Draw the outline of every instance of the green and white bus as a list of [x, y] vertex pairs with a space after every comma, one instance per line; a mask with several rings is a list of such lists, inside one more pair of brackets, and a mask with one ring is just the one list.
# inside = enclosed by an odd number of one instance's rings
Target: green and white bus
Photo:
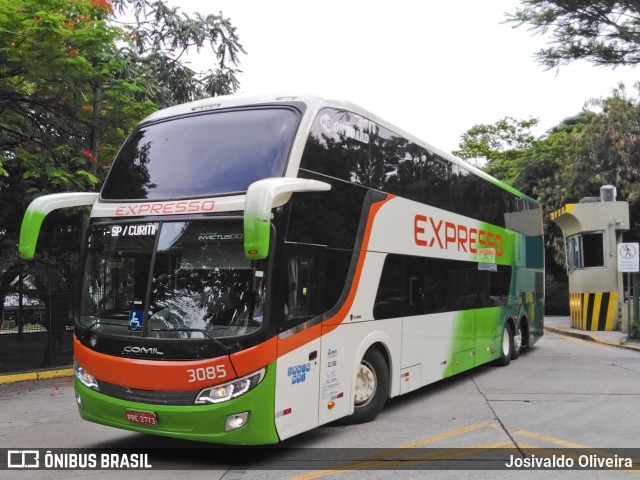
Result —
[[19, 252], [23, 258], [33, 258], [42, 219], [55, 208], [88, 205], [92, 206], [83, 252], [83, 286], [74, 333], [75, 388], [80, 415], [88, 421], [140, 432], [224, 444], [270, 444], [338, 419], [351, 423], [373, 420], [387, 400], [488, 362], [506, 365], [543, 335], [544, 258], [541, 207], [534, 200], [459, 160], [428, 145], [353, 104], [308, 96], [270, 97], [225, 96], [162, 109], [141, 122], [119, 151], [100, 193], [50, 194], [32, 201], [24, 217]]

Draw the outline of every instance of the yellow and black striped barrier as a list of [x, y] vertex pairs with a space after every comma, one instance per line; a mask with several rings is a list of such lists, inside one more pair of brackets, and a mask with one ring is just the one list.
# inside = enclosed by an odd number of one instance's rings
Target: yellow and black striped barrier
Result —
[[616, 325], [618, 292], [599, 292], [597, 293], [570, 293], [570, 315], [572, 328], [589, 331], [613, 331]]
[[551, 213], [550, 216], [551, 220], [555, 222], [557, 219], [563, 215], [572, 213], [575, 206], [575, 204], [568, 204], [563, 207]]

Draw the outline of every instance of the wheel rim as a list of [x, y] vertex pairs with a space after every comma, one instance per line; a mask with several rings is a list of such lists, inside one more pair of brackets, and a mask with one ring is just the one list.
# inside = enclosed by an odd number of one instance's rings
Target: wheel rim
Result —
[[520, 350], [522, 346], [522, 342], [523, 338], [521, 328], [520, 330], [519, 328], [517, 333], [514, 337], [514, 347], [516, 351], [520, 351]]
[[503, 355], [506, 356], [510, 353], [510, 338], [509, 334], [508, 327], [506, 327], [503, 333], [502, 346]]
[[375, 371], [369, 363], [363, 360], [359, 367], [356, 378], [354, 402], [355, 406], [360, 407], [365, 405], [370, 402], [374, 395], [376, 390], [377, 382]]

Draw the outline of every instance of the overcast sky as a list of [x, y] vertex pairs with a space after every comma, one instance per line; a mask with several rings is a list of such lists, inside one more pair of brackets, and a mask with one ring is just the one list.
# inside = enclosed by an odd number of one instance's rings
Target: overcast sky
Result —
[[[477, 123], [492, 123], [506, 116], [522, 119], [534, 117], [540, 120], [539, 135], [568, 117], [578, 113], [588, 99], [608, 96], [621, 80], [631, 89], [640, 71], [632, 68], [601, 68], [581, 62], [547, 72], [534, 61], [533, 54], [548, 43], [548, 37], [533, 34], [525, 26], [515, 29], [504, 23], [506, 12], [514, 12], [519, 4], [517, 0], [322, 0], [169, 0], [184, 12], [221, 13], [232, 21], [247, 53], [241, 57], [240, 92], [252, 94], [277, 93], [312, 93], [353, 102], [445, 151], [457, 149], [461, 134]], [[201, 55], [194, 63], [208, 61]]]

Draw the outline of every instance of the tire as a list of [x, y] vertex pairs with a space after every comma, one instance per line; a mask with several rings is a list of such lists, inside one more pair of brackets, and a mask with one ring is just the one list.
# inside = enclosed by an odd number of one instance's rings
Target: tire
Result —
[[389, 371], [387, 363], [384, 357], [380, 351], [374, 348], [367, 351], [364, 356], [359, 366], [354, 389], [354, 414], [341, 420], [343, 424], [356, 424], [369, 422], [375, 418], [380, 412], [384, 406], [388, 397], [389, 385]]
[[523, 331], [520, 323], [516, 328], [516, 333], [514, 336], [514, 344], [512, 352], [512, 360], [518, 359], [523, 350]]
[[501, 366], [508, 366], [513, 356], [514, 348], [514, 337], [513, 330], [510, 324], [508, 322], [504, 327], [500, 351], [500, 357], [496, 361], [496, 365]]

